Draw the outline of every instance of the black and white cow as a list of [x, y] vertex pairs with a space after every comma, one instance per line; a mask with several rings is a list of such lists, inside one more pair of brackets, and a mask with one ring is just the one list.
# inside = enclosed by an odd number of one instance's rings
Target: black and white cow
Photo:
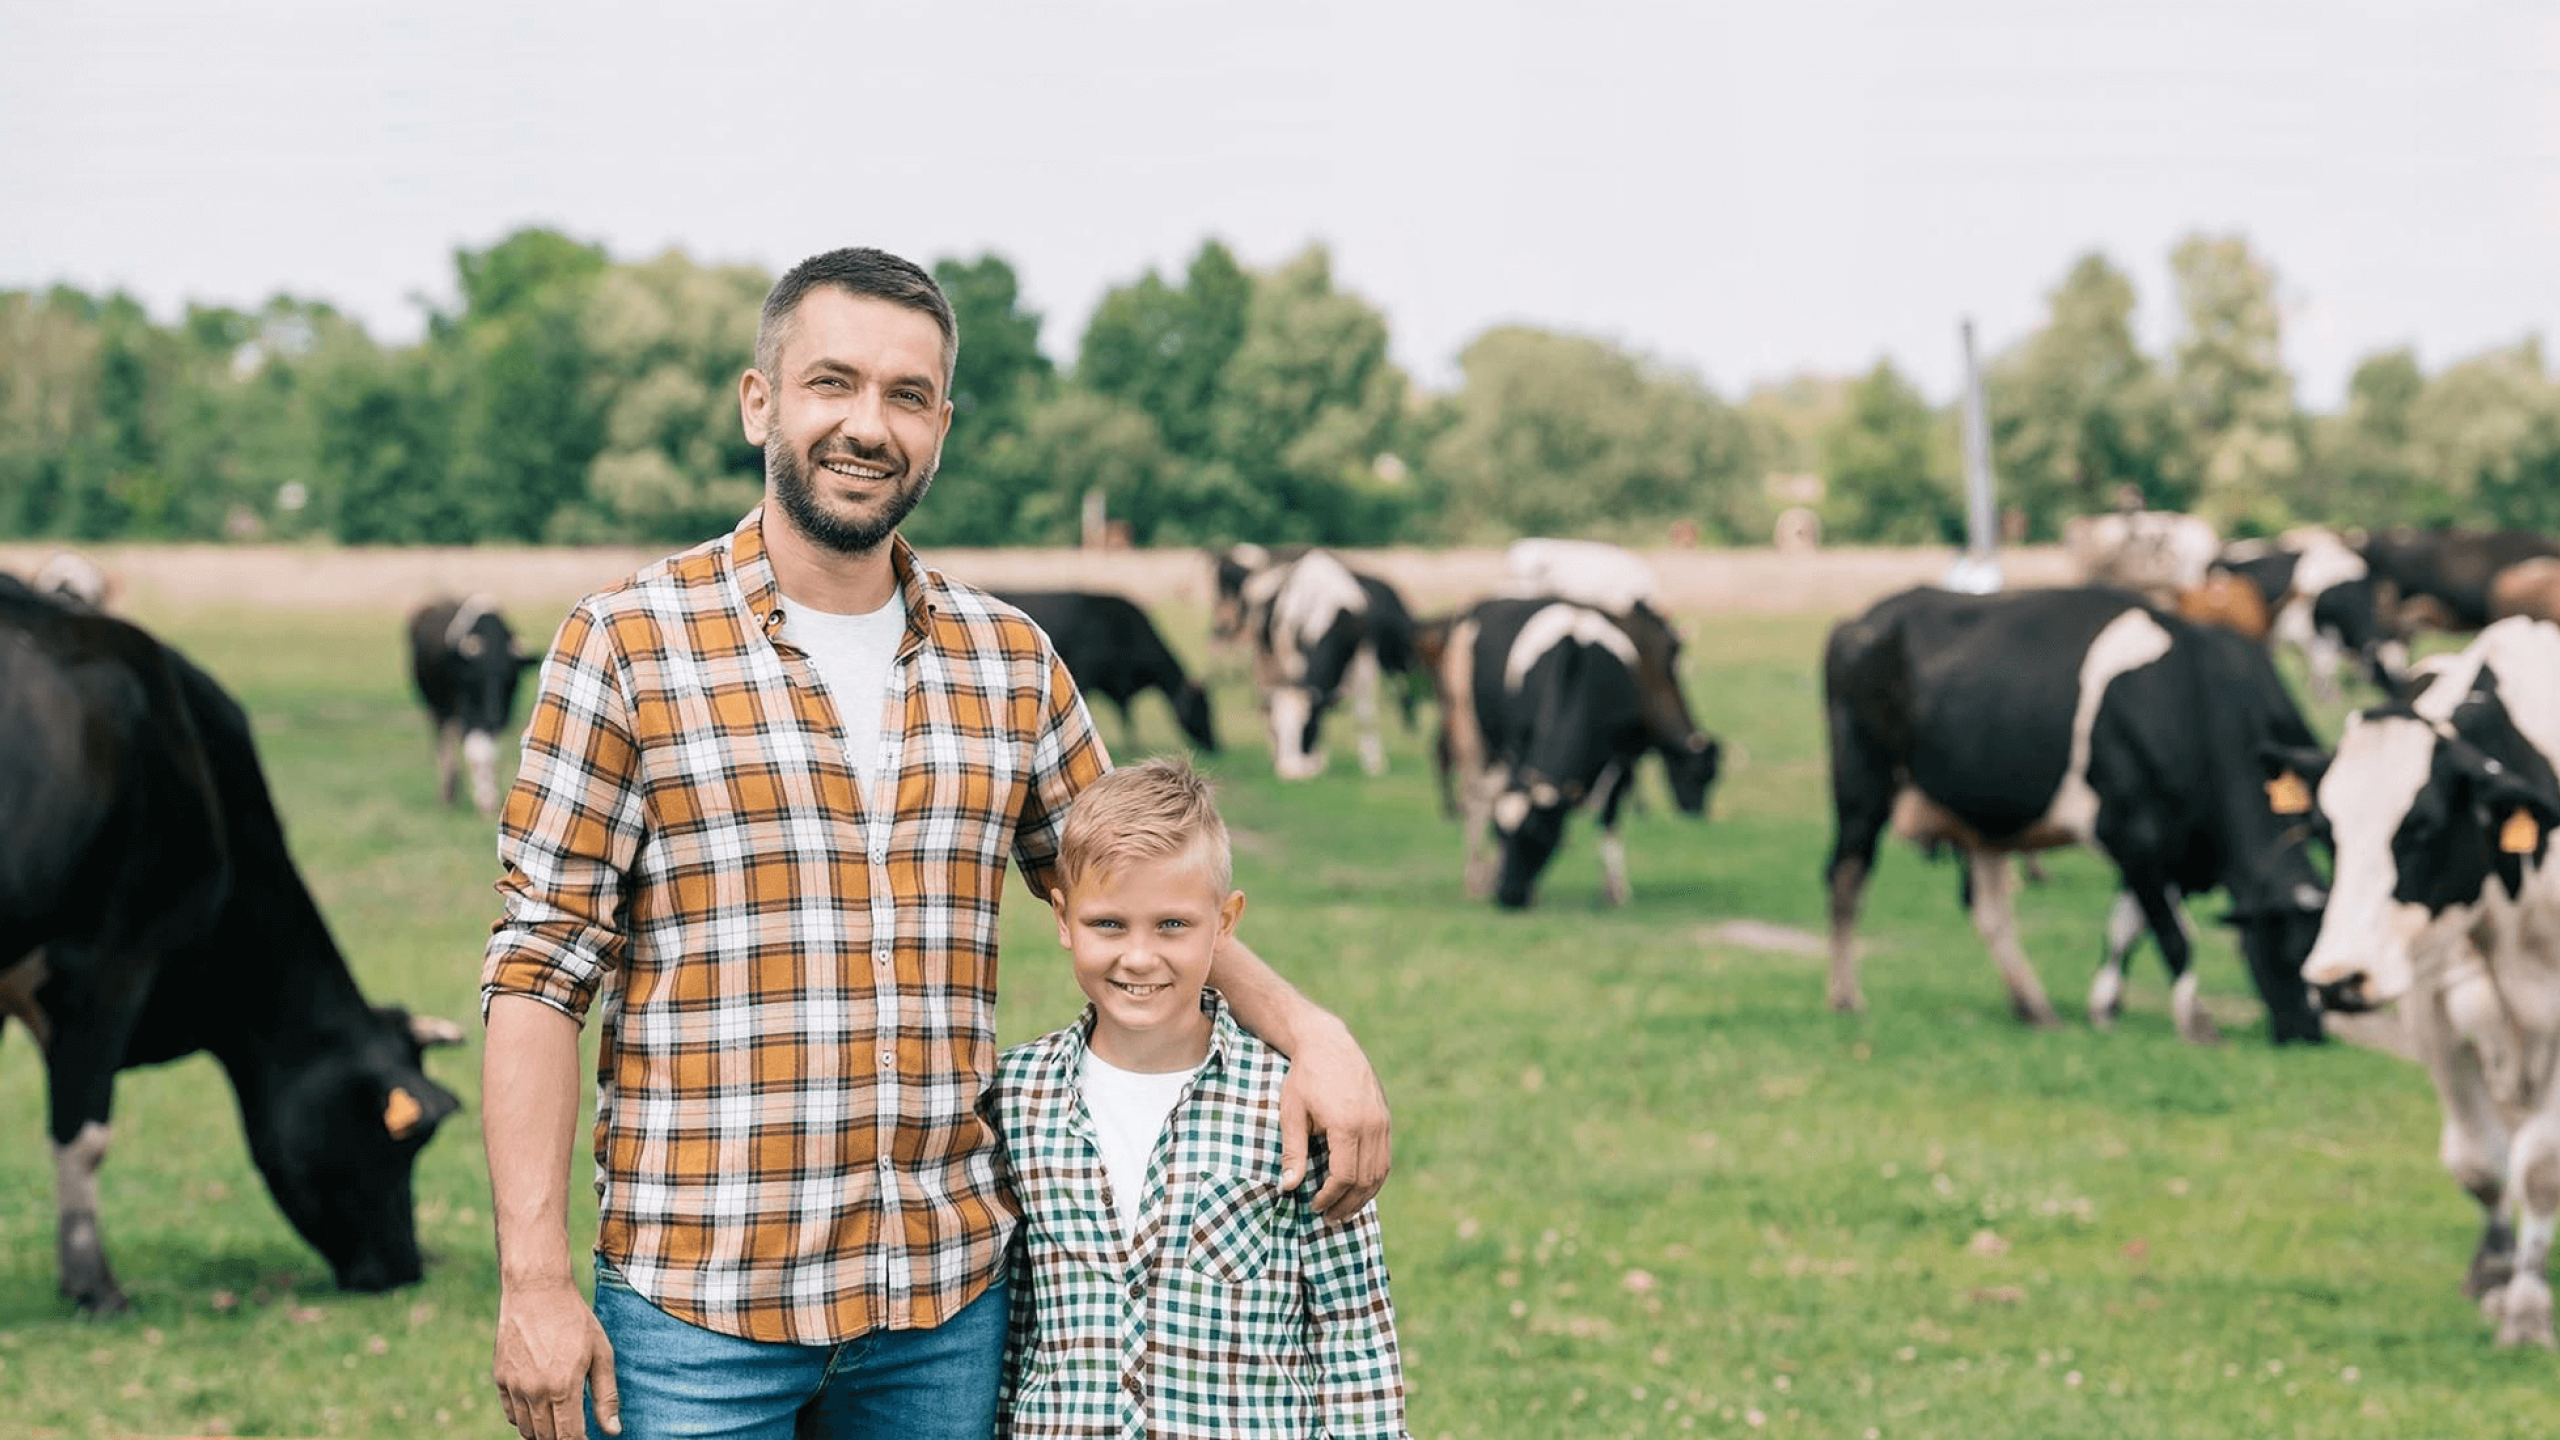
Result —
[[484, 816], [495, 814], [499, 794], [496, 765], [498, 737], [510, 727], [522, 673], [541, 664], [541, 656], [524, 653], [491, 597], [475, 594], [463, 600], [440, 596], [412, 612], [408, 627], [413, 682], [436, 728], [440, 794], [448, 806], [458, 803], [456, 751], [468, 767], [473, 808]]
[[1252, 546], [1236, 546], [1221, 555], [1218, 565], [1219, 599], [1212, 628], [1243, 636], [1251, 647], [1253, 675], [1271, 733], [1275, 770], [1281, 779], [1300, 780], [1322, 774], [1325, 761], [1317, 740], [1324, 713], [1347, 691], [1352, 702], [1363, 769], [1372, 776], [1384, 773], [1386, 761], [1377, 721], [1377, 695], [1382, 671], [1398, 675], [1403, 682], [1401, 708], [1409, 726], [1414, 716], [1414, 687], [1424, 679], [1415, 644], [1415, 625], [1409, 608], [1386, 581], [1355, 572], [1329, 551], [1313, 548], [1286, 559]]
[[[1553, 597], [1500, 597], [1480, 602], [1455, 620], [1439, 649], [1442, 731], [1437, 750], [1445, 795], [1455, 772], [1466, 833], [1466, 876], [1471, 891], [1514, 909], [1529, 904], [1535, 881], [1557, 850], [1568, 811], [1587, 803], [1600, 812], [1604, 897], [1622, 905], [1631, 895], [1618, 819], [1638, 761], [1649, 750], [1663, 755], [1676, 804], [1687, 814], [1703, 815], [1720, 756], [1720, 745], [1695, 727], [1677, 681], [1677, 636], [1647, 605], [1620, 616]], [[1498, 837], [1498, 860], [1484, 854], [1488, 827]]]
[[254, 1161], [287, 1219], [328, 1261], [340, 1287], [371, 1292], [416, 1281], [421, 1273], [409, 1184], [416, 1155], [458, 1102], [421, 1068], [424, 1044], [460, 1042], [458, 1027], [367, 1005], [289, 857], [243, 712], [210, 677], [139, 629], [0, 581], [0, 812], [10, 819], [0, 851], [0, 1008], [26, 1022], [45, 1052], [58, 1182], [60, 1285], [85, 1312], [124, 1308], [98, 1229], [98, 1174], [110, 1140], [110, 1100], [117, 1071], [206, 1051], [224, 1068], [236, 1093]]
[[1079, 591], [1007, 591], [996, 597], [1022, 611], [1049, 636], [1054, 649], [1085, 697], [1106, 696], [1120, 712], [1124, 738], [1134, 738], [1128, 706], [1136, 696], [1152, 689], [1163, 693], [1184, 733], [1206, 753], [1217, 749], [1211, 705], [1206, 690], [1190, 677], [1141, 608], [1121, 595]]
[[2463, 1286], [2498, 1321], [2497, 1343], [2554, 1345], [2553, 1302], [2544, 1270], [2560, 1212], [2560, 877], [2551, 866], [2551, 833], [2560, 816], [2560, 628], [2521, 617], [2490, 625], [2460, 656], [2438, 666], [2416, 698], [2352, 717], [2316, 793], [2335, 858], [2331, 896], [2303, 975], [2338, 1009], [2362, 1009], [2397, 1000], [2405, 1029], [2444, 1103], [2441, 1162], [2481, 1207], [2485, 1225]]
[[[2190, 1041], [2215, 1037], [2193, 976], [2181, 895], [2222, 887], [2276, 1041], [2320, 1039], [2322, 1031], [2298, 972], [2318, 922], [2322, 890], [2305, 851], [2307, 794], [2289, 806], [2265, 788], [2259, 752], [2268, 743], [2313, 749], [2313, 739], [2262, 648], [2228, 631], [2183, 621], [2118, 590], [2064, 589], [1977, 596], [1922, 588], [1891, 597], [1832, 631], [1823, 661], [1836, 832], [1829, 863], [1832, 1007], [1862, 1009], [1853, 948], [1858, 903], [1886, 826], [1928, 849], [1951, 844], [1965, 854], [1973, 922], [2004, 975], [2014, 1012], [2031, 1023], [2052, 1024], [2056, 1016], [2015, 934], [2013, 853], [2084, 843], [2108, 855], [2171, 971], [2176, 1024]], [[2092, 1021], [2107, 1024], [2120, 999], [2121, 932], [2090, 993]]]
[[2288, 532], [2276, 541], [2242, 541], [2225, 548], [2213, 567], [2245, 578], [2256, 587], [2272, 617], [2271, 642], [2298, 650], [2315, 693], [2332, 700], [2340, 694], [2338, 676], [2343, 661], [2352, 656], [2374, 685], [2387, 693], [2396, 688], [2409, 660], [2406, 638], [2393, 629], [2381, 611], [2373, 578], [2364, 557], [2333, 531], [2309, 528]]

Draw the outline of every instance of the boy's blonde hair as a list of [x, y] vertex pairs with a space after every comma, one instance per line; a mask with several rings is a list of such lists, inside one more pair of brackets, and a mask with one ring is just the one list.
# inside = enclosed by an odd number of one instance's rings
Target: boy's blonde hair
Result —
[[1087, 877], [1119, 872], [1130, 863], [1197, 857], [1214, 889], [1223, 896], [1232, 888], [1232, 862], [1228, 831], [1215, 806], [1213, 783], [1193, 769], [1186, 757], [1164, 756], [1112, 770], [1077, 793], [1060, 841], [1059, 881], [1071, 891]]

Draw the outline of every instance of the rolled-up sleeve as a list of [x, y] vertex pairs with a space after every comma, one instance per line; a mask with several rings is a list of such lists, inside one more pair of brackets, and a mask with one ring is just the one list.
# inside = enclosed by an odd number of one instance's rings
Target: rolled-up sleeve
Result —
[[583, 1018], [605, 974], [621, 962], [625, 938], [625, 885], [642, 838], [644, 808], [626, 667], [611, 628], [583, 604], [565, 622], [543, 667], [535, 703], [523, 736], [521, 765], [499, 820], [498, 841], [503, 909], [485, 949], [481, 1007], [500, 994], [524, 995]]
[[1014, 838], [1014, 856], [1026, 882], [1044, 905], [1055, 883], [1055, 862], [1068, 808], [1076, 793], [1109, 770], [1112, 765], [1074, 682], [1043, 641], [1047, 678], [1041, 698], [1042, 718], [1032, 750], [1030, 772]]

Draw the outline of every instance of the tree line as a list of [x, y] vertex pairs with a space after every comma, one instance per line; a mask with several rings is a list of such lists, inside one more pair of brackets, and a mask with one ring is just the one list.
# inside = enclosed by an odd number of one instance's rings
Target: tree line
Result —
[[[1488, 543], [1535, 532], [1658, 543], [1677, 525], [1710, 543], [1756, 543], [1794, 492], [1772, 477], [1817, 475], [1829, 541], [1911, 543], [1959, 539], [1964, 516], [1955, 407], [1933, 405], [1887, 361], [1855, 377], [1799, 376], [1726, 400], [1697, 375], [1601, 339], [1510, 324], [1485, 331], [1462, 350], [1455, 389], [1426, 393], [1390, 360], [1386, 318], [1336, 281], [1321, 245], [1257, 271], [1211, 239], [1177, 276], [1150, 270], [1103, 297], [1064, 369], [1049, 359], [1011, 264], [995, 254], [936, 262], [963, 336], [938, 495], [908, 525], [919, 544], [1069, 544], [1094, 491], [1135, 542]], [[761, 455], [740, 438], [734, 393], [770, 274], [669, 253], [633, 262], [551, 230], [527, 229], [454, 257], [454, 294], [413, 344], [386, 345], [324, 300], [281, 295], [252, 310], [196, 303], [165, 324], [124, 293], [0, 289], [0, 534], [73, 540], [325, 537], [352, 544], [687, 542], [724, 530], [761, 490]], [[2045, 323], [1988, 362], [1986, 389], [2002, 503], [2032, 539], [2136, 493], [2150, 507], [2199, 510], [2239, 535], [2299, 524], [2464, 523], [2560, 530], [2560, 388], [2533, 336], [2426, 374], [2406, 347], [2367, 356], [2334, 415], [2302, 411], [2284, 361], [2274, 270], [2239, 236], [2195, 235], [2170, 255], [2179, 333], [2168, 355], [2147, 355], [2133, 337], [2134, 285], [2103, 254], [2082, 257], [2047, 295]]]

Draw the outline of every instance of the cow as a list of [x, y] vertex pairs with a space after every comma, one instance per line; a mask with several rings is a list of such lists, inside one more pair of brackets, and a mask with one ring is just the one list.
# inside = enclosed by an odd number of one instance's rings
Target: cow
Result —
[[1533, 537], [1515, 541], [1505, 550], [1506, 594], [1557, 596], [1612, 613], [1624, 612], [1657, 598], [1659, 585], [1651, 568], [1639, 557], [1621, 547], [1598, 541]]
[[33, 576], [33, 588], [38, 592], [87, 610], [106, 611], [115, 590], [114, 582], [94, 561], [74, 551], [59, 551], [49, 557]]
[[1007, 591], [996, 597], [1024, 613], [1050, 637], [1052, 646], [1084, 695], [1110, 698], [1120, 714], [1124, 736], [1135, 743], [1128, 704], [1148, 689], [1162, 692], [1183, 732], [1206, 753], [1217, 749], [1211, 706], [1206, 690], [1188, 675], [1140, 606], [1117, 594], [1077, 591]]
[[0, 989], [43, 1048], [57, 1173], [60, 1286], [84, 1313], [126, 1309], [98, 1228], [98, 1175], [109, 1144], [112, 1083], [119, 1070], [208, 1051], [232, 1082], [254, 1162], [288, 1221], [326, 1259], [342, 1289], [380, 1292], [421, 1278], [410, 1182], [416, 1156], [459, 1102], [424, 1071], [424, 1048], [462, 1040], [458, 1026], [366, 1004], [288, 852], [243, 711], [212, 678], [134, 625], [53, 602], [12, 581], [0, 581], [0, 806], [12, 821], [0, 857]]
[[[2276, 1042], [2320, 1040], [2323, 1031], [2298, 973], [2317, 923], [2323, 893], [2306, 852], [2308, 796], [2264, 789], [2259, 751], [2266, 744], [2317, 747], [2264, 650], [2228, 631], [2188, 622], [2121, 591], [2090, 587], [1969, 596], [1925, 587], [1889, 597], [1832, 630], [1822, 662], [1836, 836], [1828, 862], [1832, 1008], [1863, 1009], [1854, 956], [1855, 915], [1885, 827], [1932, 851], [1951, 844], [1964, 855], [1972, 920], [2004, 977], [2016, 1016], [2046, 1026], [2057, 1018], [2015, 934], [2012, 854], [2079, 843], [2096, 847], [2115, 864], [2124, 897], [2156, 940], [2173, 979], [2173, 1009], [2180, 1034], [2195, 1044], [2218, 1038], [2199, 996], [2180, 897], [2221, 886]], [[2118, 930], [2090, 991], [2091, 1022], [2108, 1026], [2121, 1005], [2121, 953], [2131, 937]]]
[[[2494, 620], [2491, 595], [2500, 574], [2521, 561], [2560, 555], [2560, 541], [2524, 531], [2420, 530], [2402, 527], [2369, 535], [2359, 550], [2377, 581], [2389, 588], [2386, 603], [2410, 624], [2423, 620], [2431, 627], [2457, 631], [2476, 631]], [[2428, 602], [2428, 610], [2407, 610], [2411, 602]]]
[[[1639, 758], [1649, 750], [1663, 755], [1677, 807], [1701, 816], [1720, 763], [1720, 744], [1696, 728], [1676, 680], [1678, 638], [1651, 608], [1640, 603], [1623, 616], [1549, 597], [1498, 597], [1480, 602], [1454, 620], [1437, 643], [1442, 729], [1436, 751], [1444, 797], [1463, 795], [1467, 883], [1472, 894], [1490, 894], [1506, 909], [1529, 905], [1535, 881], [1558, 847], [1568, 811], [1586, 801], [1601, 814], [1604, 898], [1623, 905], [1631, 896], [1618, 820]], [[1498, 863], [1483, 854], [1487, 828], [1499, 835]]]
[[[2273, 541], [2245, 540], [2227, 546], [2212, 564], [2212, 577], [2232, 576], [2251, 584], [2271, 614], [2266, 638], [2300, 652], [2314, 693], [2332, 701], [2340, 695], [2338, 672], [2345, 657], [2354, 657], [2373, 684], [2387, 693], [2396, 687], [2409, 657], [2404, 633], [2380, 612], [2376, 588], [2364, 559], [2336, 532], [2304, 526]], [[2181, 612], [2194, 616], [2182, 597]]]
[[1213, 634], [1242, 637], [1250, 645], [1254, 679], [1270, 728], [1276, 774], [1289, 781], [1313, 778], [1325, 769], [1318, 738], [1323, 713], [1347, 690], [1353, 705], [1364, 772], [1374, 776], [1385, 772], [1385, 753], [1377, 722], [1377, 694], [1382, 671], [1400, 676], [1400, 705], [1408, 727], [1413, 723], [1416, 688], [1426, 680], [1415, 644], [1416, 623], [1401, 597], [1383, 580], [1353, 571], [1328, 550], [1309, 549], [1284, 558], [1255, 546], [1235, 546], [1217, 557], [1218, 602], [1213, 615]]
[[2200, 517], [2173, 512], [2132, 509], [2105, 514], [2069, 517], [2064, 525], [2064, 545], [2086, 584], [2117, 586], [2139, 592], [2156, 603], [2170, 604], [2177, 593], [2201, 585], [2220, 545], [2212, 524]]
[[448, 807], [458, 803], [456, 751], [468, 767], [473, 808], [484, 817], [495, 814], [499, 796], [496, 768], [497, 737], [510, 727], [523, 672], [540, 664], [542, 657], [524, 652], [490, 596], [476, 594], [466, 598], [438, 597], [418, 606], [407, 622], [412, 679], [437, 733], [436, 754], [441, 798]]
[[2560, 1207], [2560, 879], [2551, 866], [2551, 832], [2560, 819], [2560, 626], [2518, 617], [2493, 623], [2449, 664], [2435, 664], [2416, 696], [2352, 716], [2317, 787], [2317, 817], [2334, 852], [2333, 889], [2303, 976], [2337, 1009], [2361, 1010], [2396, 1001], [2412, 1046], [2443, 1101], [2440, 1160], [2481, 1207], [2484, 1225], [2462, 1287], [2497, 1323], [2497, 1344], [2554, 1345], [2552, 1297], [2544, 1271]]

